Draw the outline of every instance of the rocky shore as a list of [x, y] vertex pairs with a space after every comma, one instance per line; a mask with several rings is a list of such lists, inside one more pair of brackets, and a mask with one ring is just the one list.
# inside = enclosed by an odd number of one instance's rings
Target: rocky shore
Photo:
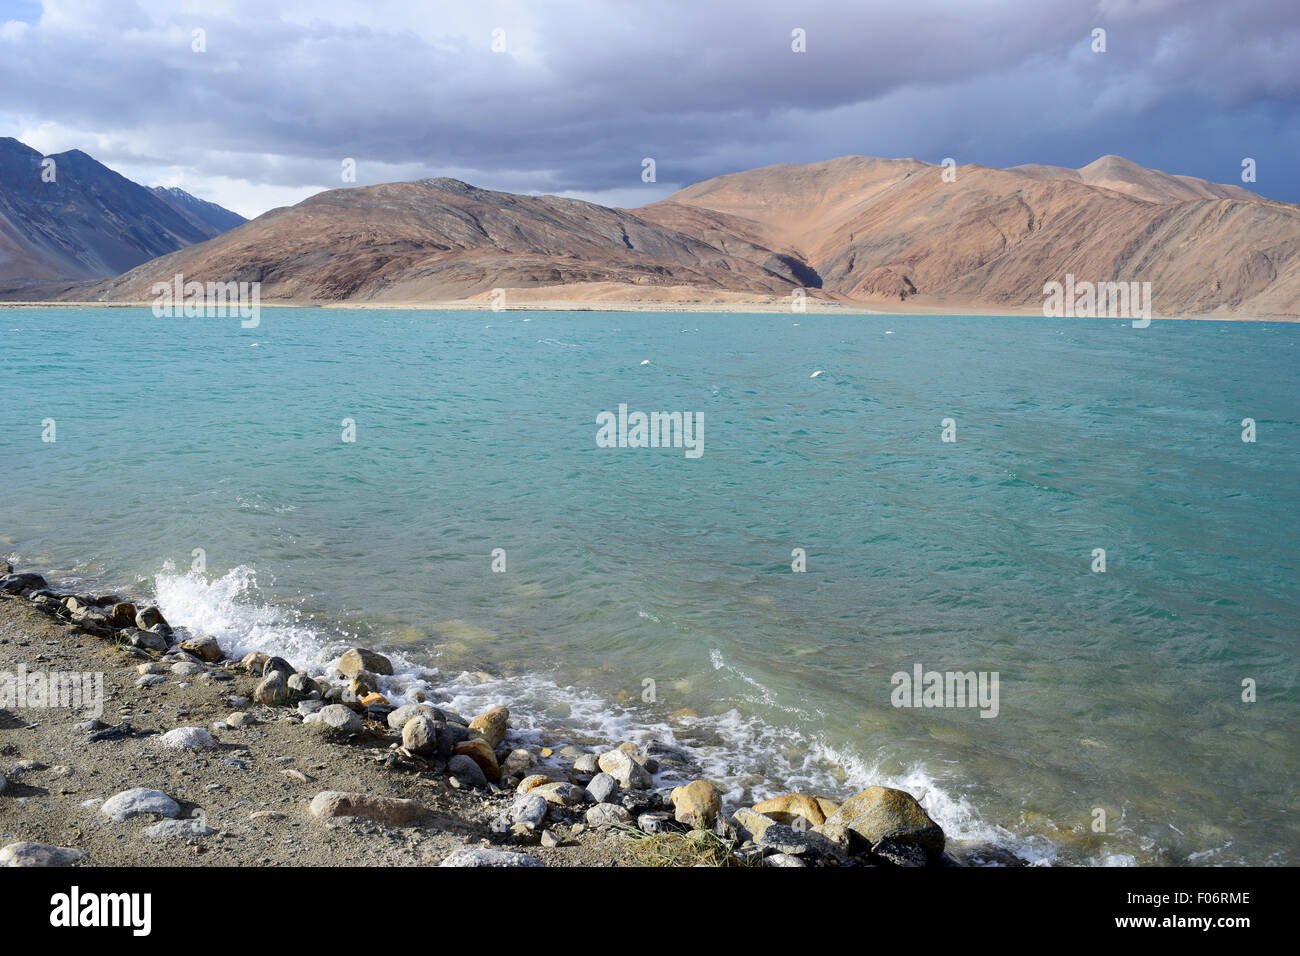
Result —
[[[381, 689], [395, 668], [385, 655], [360, 646], [346, 651], [325, 675], [310, 675], [282, 657], [253, 653], [233, 661], [213, 637], [171, 628], [159, 609], [111, 595], [63, 593], [35, 573], [19, 573], [0, 561], [0, 865], [322, 865], [563, 866], [645, 865], [922, 867], [951, 864], [942, 830], [909, 793], [875, 786], [843, 800], [795, 792], [746, 807], [728, 807], [713, 782], [692, 777], [689, 761], [671, 748], [611, 742], [604, 748], [578, 747], [561, 739], [527, 747], [512, 732], [508, 700], [477, 716], [456, 714], [422, 691], [395, 707]], [[70, 694], [60, 675], [102, 676], [95, 699]]]

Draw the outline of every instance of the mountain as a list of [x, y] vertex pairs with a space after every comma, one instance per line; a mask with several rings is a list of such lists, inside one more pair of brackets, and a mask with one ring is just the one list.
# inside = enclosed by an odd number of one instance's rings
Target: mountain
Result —
[[182, 273], [190, 281], [261, 281], [263, 302], [423, 304], [485, 300], [495, 288], [507, 289], [507, 304], [744, 305], [782, 306], [797, 287], [830, 305], [896, 311], [1039, 311], [1045, 284], [1073, 274], [1078, 282], [1150, 281], [1153, 314], [1300, 317], [1300, 207], [1260, 198], [1246, 190], [1146, 169], [1119, 157], [1104, 157], [1078, 170], [1041, 166], [994, 169], [974, 165], [946, 168], [912, 160], [847, 156], [821, 163], [765, 167], [706, 180], [639, 209], [611, 209], [572, 199], [493, 192], [446, 179], [326, 191], [292, 207], [278, 209], [199, 245], [183, 248], [95, 286], [87, 297], [148, 302], [152, 284]]
[[212, 236], [228, 231], [246, 222], [245, 218], [217, 204], [197, 198], [177, 187], [167, 187], [155, 186], [150, 190], [198, 229], [207, 232]]
[[596, 283], [641, 290], [677, 286], [701, 295], [718, 294], [752, 298], [783, 295], [800, 282], [796, 268], [773, 251], [736, 238], [725, 249], [696, 236], [644, 220], [629, 212], [555, 196], [531, 197], [480, 189], [450, 178], [326, 191], [288, 208], [277, 209], [206, 243], [155, 260], [101, 286], [100, 295], [108, 299], [147, 300], [150, 286], [180, 273], [200, 281], [260, 281], [262, 300], [409, 302], [469, 298], [499, 288], [554, 286], [588, 289]]
[[774, 166], [710, 179], [636, 212], [659, 223], [682, 223], [703, 209], [743, 226], [746, 238], [801, 261], [821, 278], [821, 291], [842, 301], [877, 307], [1032, 310], [1042, 305], [1044, 284], [1072, 274], [1080, 281], [1150, 281], [1154, 311], [1157, 315], [1224, 314], [1288, 317], [1300, 316], [1300, 206], [1262, 199], [1243, 189], [1145, 169], [1119, 157], [1105, 157], [1076, 171], [1044, 166], [1001, 170], [972, 165], [952, 168], [956, 181], [944, 181], [943, 168], [912, 160], [888, 160], [851, 156], [811, 165]]
[[245, 221], [235, 214], [177, 190], [161, 195], [129, 180], [77, 149], [47, 157], [53, 161], [53, 182], [43, 179], [45, 155], [12, 138], [0, 138], [0, 279], [69, 280], [113, 276], [156, 257], [208, 239]]

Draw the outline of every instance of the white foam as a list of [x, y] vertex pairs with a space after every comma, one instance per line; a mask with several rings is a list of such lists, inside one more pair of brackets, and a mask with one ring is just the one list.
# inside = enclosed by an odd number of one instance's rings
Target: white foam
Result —
[[[396, 675], [381, 679], [382, 689], [392, 704], [408, 703], [418, 690], [452, 711], [471, 717], [499, 704], [510, 707], [512, 736], [525, 746], [555, 745], [558, 739], [605, 747], [631, 740], [641, 746], [655, 743], [682, 751], [696, 764], [696, 772], [716, 782], [732, 806], [743, 798], [757, 800], [789, 792], [817, 793], [839, 799], [875, 784], [911, 792], [957, 846], [996, 846], [1035, 866], [1058, 862], [1058, 848], [1042, 836], [1017, 834], [985, 821], [954, 781], [941, 780], [920, 764], [901, 774], [888, 774], [863, 756], [801, 732], [734, 709], [721, 714], [680, 718], [677, 728], [644, 709], [618, 706], [588, 691], [560, 684], [543, 675], [527, 674], [484, 679], [482, 675], [421, 667], [398, 652], [388, 652]], [[260, 600], [256, 570], [244, 565], [212, 579], [193, 571], [181, 575], [168, 567], [155, 578], [156, 600], [168, 621], [190, 633], [215, 636], [228, 656], [236, 659], [250, 652], [278, 654], [313, 675], [332, 674], [340, 652], [353, 643], [342, 629], [320, 627], [295, 610]], [[731, 665], [716, 648], [710, 654], [711, 664], [753, 688], [755, 702], [802, 717], [810, 717], [796, 708], [780, 706], [768, 687]], [[1133, 856], [1114, 853], [1088, 861], [1095, 865], [1135, 865]], [[680, 780], [669, 767], [657, 776], [665, 786]], [[815, 727], [816, 720], [796, 719], [792, 723]], [[753, 783], [756, 772], [765, 782]]]

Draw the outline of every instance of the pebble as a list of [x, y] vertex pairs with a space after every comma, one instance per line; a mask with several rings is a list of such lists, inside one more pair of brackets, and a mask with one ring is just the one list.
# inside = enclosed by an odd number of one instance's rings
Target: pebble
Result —
[[150, 674], [140, 678], [135, 682], [135, 686], [139, 688], [143, 688], [165, 683], [166, 678], [160, 675]]

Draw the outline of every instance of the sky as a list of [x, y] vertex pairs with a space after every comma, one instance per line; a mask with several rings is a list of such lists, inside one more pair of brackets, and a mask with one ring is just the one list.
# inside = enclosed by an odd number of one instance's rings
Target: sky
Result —
[[[142, 184], [176, 186], [249, 217], [345, 184], [345, 160], [355, 160], [355, 185], [449, 175], [486, 188], [567, 195], [615, 206], [636, 207], [711, 176], [778, 163], [819, 161], [850, 153], [1003, 167], [1036, 162], [1077, 168], [1110, 153], [1155, 169], [1244, 186], [1270, 198], [1300, 203], [1300, 0], [871, 0], [580, 2], [557, 0], [455, 2], [370, 0], [0, 0], [0, 136], [12, 136], [47, 154], [78, 148]], [[1246, 158], [1254, 159], [1256, 182], [1241, 182]], [[642, 179], [646, 158], [654, 159], [654, 182]]]

